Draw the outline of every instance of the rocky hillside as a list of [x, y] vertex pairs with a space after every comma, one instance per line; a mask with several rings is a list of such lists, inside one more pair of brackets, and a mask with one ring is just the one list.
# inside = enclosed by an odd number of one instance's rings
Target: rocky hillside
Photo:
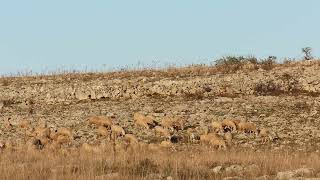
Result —
[[[320, 131], [319, 127], [320, 105], [320, 63], [316, 60], [277, 65], [272, 70], [265, 70], [261, 68], [253, 68], [250, 64], [237, 71], [227, 73], [214, 67], [193, 67], [162, 70], [127, 71], [110, 73], [74, 74], [69, 74], [50, 76], [22, 77], [5, 77], [0, 79], [0, 99], [1, 125], [0, 133], [1, 137], [7, 139], [19, 139], [23, 137], [23, 133], [15, 129], [9, 130], [3, 129], [4, 119], [10, 117], [12, 124], [16, 124], [23, 119], [28, 119], [35, 127], [41, 120], [46, 120], [50, 128], [71, 127], [75, 133], [75, 145], [79, 145], [81, 142], [96, 141], [96, 136], [93, 129], [87, 123], [87, 117], [91, 115], [103, 115], [113, 117], [118, 124], [124, 127], [126, 131], [137, 135], [140, 140], [148, 142], [155, 141], [153, 131], [141, 130], [134, 126], [133, 119], [133, 112], [139, 112], [154, 116], [157, 122], [164, 116], [180, 116], [184, 118], [187, 126], [192, 127], [200, 134], [206, 129], [211, 121], [230, 118], [250, 121], [256, 123], [258, 127], [265, 127], [270, 129], [274, 140], [267, 144], [261, 144], [259, 138], [244, 134], [235, 134], [234, 147], [249, 147], [253, 148], [266, 147], [273, 149], [282, 149], [286, 148], [305, 151], [312, 151], [320, 148]], [[185, 132], [181, 131], [179, 135], [183, 136]]]

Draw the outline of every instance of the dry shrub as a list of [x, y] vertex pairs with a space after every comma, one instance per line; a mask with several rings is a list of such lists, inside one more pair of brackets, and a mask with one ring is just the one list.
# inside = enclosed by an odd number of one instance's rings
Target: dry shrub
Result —
[[284, 93], [280, 86], [277, 84], [272, 80], [269, 80], [265, 82], [259, 82], [259, 83], [255, 85], [254, 90], [255, 94], [258, 95], [263, 95], [263, 96], [267, 95], [271, 95], [275, 96], [280, 95]]
[[259, 65], [262, 69], [267, 70], [268, 70], [268, 71], [273, 69], [274, 68], [276, 64], [276, 59], [278, 59], [274, 56], [270, 56], [266, 59], [264, 59], [260, 60]]

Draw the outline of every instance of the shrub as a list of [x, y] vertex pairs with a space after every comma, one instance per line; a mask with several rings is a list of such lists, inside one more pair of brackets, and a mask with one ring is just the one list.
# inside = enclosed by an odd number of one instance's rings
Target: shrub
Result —
[[227, 57], [223, 57], [215, 61], [215, 66], [222, 72], [228, 73], [232, 73], [237, 71], [241, 69], [242, 69], [244, 64], [247, 63], [257, 64], [258, 62], [257, 58], [256, 58], [253, 56], [243, 57], [245, 56], [225, 56]]
[[302, 52], [304, 53], [304, 60], [309, 60], [313, 59], [312, 54], [312, 48], [310, 47], [304, 47], [306, 48], [302, 48]]
[[266, 82], [261, 82], [257, 84], [256, 85], [254, 89], [254, 90], [257, 96], [258, 95], [278, 95], [283, 93], [283, 90], [280, 89], [282, 88], [271, 80], [270, 80]]
[[269, 70], [273, 69], [275, 64], [276, 64], [276, 59], [278, 58], [274, 56], [270, 56], [266, 59], [264, 59], [260, 60], [259, 64], [261, 68], [265, 70]]

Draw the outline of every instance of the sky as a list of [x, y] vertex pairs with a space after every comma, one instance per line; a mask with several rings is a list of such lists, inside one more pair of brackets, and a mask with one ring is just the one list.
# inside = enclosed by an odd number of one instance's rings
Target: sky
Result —
[[191, 0], [126, 0], [57, 0], [53, 1], [33, 0], [0, 0], [0, 74], [13, 74], [24, 71], [43, 72], [57, 71], [62, 69], [69, 70], [83, 70], [87, 71], [108, 70], [125, 67], [159, 67], [171, 65], [181, 65], [203, 63], [210, 63], [218, 57], [230, 55], [254, 55], [261, 58], [273, 55], [281, 59], [285, 57], [300, 58], [304, 55], [300, 52], [302, 47], [312, 47], [314, 56], [320, 56], [320, 23], [316, 23], [320, 20], [320, 0], [236, 0], [203, 0], [199, 1]]

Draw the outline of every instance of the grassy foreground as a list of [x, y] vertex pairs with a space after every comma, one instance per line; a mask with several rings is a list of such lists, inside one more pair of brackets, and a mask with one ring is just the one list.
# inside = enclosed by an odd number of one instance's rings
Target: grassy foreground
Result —
[[[277, 172], [291, 170], [303, 167], [313, 168], [316, 172], [320, 170], [320, 157], [316, 154], [303, 154], [283, 152], [256, 152], [249, 150], [229, 150], [223, 151], [213, 150], [206, 147], [190, 147], [183, 150], [155, 149], [137, 148], [124, 150], [118, 148], [115, 154], [112, 148], [105, 147], [97, 152], [85, 152], [78, 148], [69, 149], [45, 150], [28, 150], [24, 149], [6, 150], [2, 151], [0, 155], [0, 179], [6, 180], [13, 179], [77, 179], [81, 180], [90, 179], [191, 179], [221, 179], [225, 177], [240, 176], [248, 178], [252, 178], [267, 175], [275, 175]], [[213, 169], [218, 166], [229, 166], [232, 165], [239, 165], [243, 167], [255, 167], [253, 168], [245, 168], [241, 171], [214, 173]]]

